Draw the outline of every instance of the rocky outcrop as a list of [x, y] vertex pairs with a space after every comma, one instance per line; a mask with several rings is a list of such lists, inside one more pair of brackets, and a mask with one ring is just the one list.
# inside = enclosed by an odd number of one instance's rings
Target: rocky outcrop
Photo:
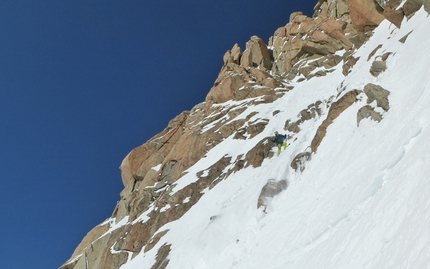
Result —
[[[344, 21], [326, 17], [322, 17], [310, 18], [304, 15], [296, 15], [292, 21], [285, 26], [278, 29], [269, 41], [269, 45], [273, 50], [273, 54], [274, 62], [272, 68], [272, 72], [286, 75], [291, 72], [293, 76], [300, 74], [300, 66], [294, 67], [294, 65], [304, 58], [308, 58], [314, 55], [321, 57], [329, 55], [333, 56], [336, 51], [343, 49], [350, 49], [355, 45], [346, 37], [345, 33], [348, 23]], [[328, 63], [328, 67], [332, 67], [338, 64], [340, 60], [336, 60]]]
[[295, 121], [294, 122], [290, 119], [287, 120], [284, 126], [284, 130], [286, 130], [293, 133], [297, 133], [300, 132], [300, 125], [306, 121], [321, 116], [322, 112], [322, 108], [323, 104], [322, 101], [317, 101], [316, 103], [312, 104], [310, 104], [307, 108], [302, 110], [297, 116], [299, 119]]
[[[385, 112], [389, 110], [389, 103], [388, 96], [391, 93], [380, 86], [370, 83], [365, 86], [363, 90], [367, 97], [367, 103], [370, 104], [376, 101], [376, 107], [382, 108]], [[364, 118], [369, 118], [375, 121], [380, 122], [383, 117], [382, 113], [375, 111], [375, 106], [370, 105], [366, 105], [359, 109], [357, 113], [357, 126]]]
[[267, 47], [263, 40], [257, 36], [253, 36], [250, 41], [246, 42], [246, 49], [243, 54], [241, 58], [240, 64], [244, 67], [260, 67], [261, 69], [266, 71], [271, 69], [272, 63], [271, 54], [267, 48]]
[[409, 18], [411, 17], [423, 6], [424, 2], [423, 0], [408, 0], [404, 3], [403, 8], [403, 10], [406, 17]]
[[412, 17], [420, 8], [424, 6], [425, 11], [430, 14], [430, 0], [406, 0], [402, 6], [401, 5], [403, 1], [399, 0], [389, 0], [385, 3], [383, 14], [386, 19], [393, 23], [396, 27], [400, 28], [402, 22], [405, 17], [408, 19]]
[[400, 28], [404, 15], [403, 7], [399, 7], [402, 1], [400, 0], [389, 0], [386, 4], [383, 13], [384, 17], [389, 21], [393, 23], [396, 27]]
[[206, 102], [217, 103], [222, 103], [230, 100], [234, 100], [238, 101], [259, 96], [263, 96], [268, 99], [275, 99], [278, 97], [275, 89], [283, 86], [283, 77], [273, 75], [270, 71], [272, 64], [272, 55], [263, 40], [257, 36], [253, 36], [246, 44], [246, 50], [242, 53], [239, 46], [235, 44], [232, 49], [226, 52], [223, 59], [224, 64], [213, 86], [206, 97]]
[[314, 154], [316, 152], [320, 144], [325, 136], [327, 131], [327, 127], [332, 124], [335, 119], [344, 111], [353, 104], [356, 100], [357, 95], [362, 91], [354, 90], [344, 94], [340, 99], [332, 104], [329, 109], [327, 117], [318, 128], [316, 133], [311, 143], [311, 150]]
[[[372, 75], [376, 77], [379, 76], [380, 73], [384, 72], [387, 68], [386, 62], [387, 58], [392, 54], [389, 52], [388, 52], [374, 58], [376, 59], [373, 61], [369, 71]], [[374, 53], [376, 53], [376, 50], [380, 48], [382, 46], [378, 46], [369, 56], [368, 61], [372, 56], [373, 58]]]
[[379, 122], [382, 120], [382, 116], [380, 113], [376, 112], [372, 106], [368, 105], [366, 105], [358, 110], [357, 115], [357, 127], [361, 121], [362, 120], [366, 118], [370, 118], [375, 121]]
[[377, 61], [375, 60], [372, 64], [371, 69], [370, 67], [370, 72], [373, 76], [377, 77], [380, 73], [384, 72], [387, 68], [386, 66], [386, 62], [384, 61]]
[[350, 15], [350, 11], [348, 5], [347, 0], [319, 0], [314, 9], [315, 12], [313, 17], [323, 17], [330, 18], [339, 19], [348, 23], [351, 23]]
[[354, 28], [360, 32], [365, 32], [373, 29], [377, 26], [384, 20], [384, 16], [382, 15], [383, 11], [381, 7], [376, 1], [372, 0], [348, 0], [348, 5], [350, 12], [350, 17]]
[[363, 90], [367, 97], [368, 98], [367, 102], [368, 104], [373, 102], [376, 101], [377, 106], [381, 108], [386, 111], [388, 111], [390, 107], [389, 106], [388, 95], [389, 97], [390, 92], [385, 89], [381, 86], [370, 83], [365, 86]]
[[275, 77], [268, 72], [257, 68], [246, 68], [233, 62], [226, 62], [216, 80], [213, 86], [206, 97], [206, 102], [217, 103], [223, 103], [230, 100], [234, 100], [238, 101], [259, 96], [263, 96], [266, 98], [277, 98], [277, 94], [274, 90], [282, 86], [282, 79]]
[[413, 31], [410, 31], [410, 32], [406, 34], [406, 35], [399, 39], [399, 42], [404, 43], [405, 43], [407, 39], [409, 36]]

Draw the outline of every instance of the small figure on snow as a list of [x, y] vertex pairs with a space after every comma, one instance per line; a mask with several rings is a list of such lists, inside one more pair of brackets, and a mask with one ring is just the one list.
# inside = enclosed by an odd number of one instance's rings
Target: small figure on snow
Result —
[[275, 135], [272, 140], [273, 142], [277, 144], [278, 148], [277, 155], [278, 157], [281, 151], [281, 147], [282, 148], [285, 150], [287, 146], [287, 142], [285, 140], [287, 136], [285, 135], [280, 134], [276, 131], [275, 130]]

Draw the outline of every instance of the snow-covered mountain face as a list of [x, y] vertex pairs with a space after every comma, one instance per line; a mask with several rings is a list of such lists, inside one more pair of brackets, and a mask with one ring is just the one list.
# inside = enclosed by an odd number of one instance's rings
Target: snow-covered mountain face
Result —
[[[341, 48], [324, 56], [317, 54], [291, 57], [292, 66], [280, 65], [282, 54], [268, 65], [264, 56], [258, 60], [261, 66], [252, 70], [243, 66], [236, 56], [242, 53], [235, 48], [224, 57], [226, 64], [221, 75], [205, 102], [175, 118], [163, 132], [129, 154], [122, 164], [124, 188], [122, 198], [113, 216], [90, 232], [62, 269], [98, 268], [138, 269], [143, 268], [234, 268], [239, 269], [262, 268], [430, 268], [430, 183], [430, 85], [430, 54], [426, 53], [430, 43], [430, 19], [428, 13], [422, 8], [397, 28], [387, 20], [382, 21], [367, 41], [359, 47], [340, 38]], [[271, 141], [274, 131], [287, 135], [288, 147], [277, 156], [277, 147]], [[221, 90], [222, 83], [241, 86], [234, 92]], [[255, 59], [251, 55], [247, 59], [249, 67]], [[247, 49], [260, 42], [256, 39]], [[270, 52], [280, 47], [269, 47]], [[332, 58], [332, 64], [325, 65]]]

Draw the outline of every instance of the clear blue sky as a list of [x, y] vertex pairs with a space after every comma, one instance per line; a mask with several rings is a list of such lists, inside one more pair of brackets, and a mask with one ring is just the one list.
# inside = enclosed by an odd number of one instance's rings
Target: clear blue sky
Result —
[[74, 249], [89, 230], [110, 216], [123, 188], [118, 167], [126, 154], [166, 127], [169, 120], [184, 110], [188, 110], [204, 100], [221, 67], [223, 54], [237, 42], [243, 48], [252, 35], [259, 35], [266, 43], [277, 28], [287, 23], [291, 12], [300, 10], [311, 16], [317, 0], [236, 1], [232, 0], [210, 1], [187, 0], [183, 1], [104, 1], [2, 0], [0, 5], [0, 170], [2, 183], [0, 189], [0, 268], [11, 269], [34, 268], [38, 269], [57, 268], [70, 257]]

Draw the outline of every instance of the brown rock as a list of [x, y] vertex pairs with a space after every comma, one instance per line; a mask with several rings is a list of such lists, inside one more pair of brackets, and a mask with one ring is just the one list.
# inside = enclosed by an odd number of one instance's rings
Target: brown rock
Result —
[[382, 115], [374, 110], [370, 105], [368, 105], [359, 109], [359, 110], [357, 113], [357, 127], [361, 121], [362, 120], [365, 118], [370, 118], [375, 121], [380, 122], [382, 119]]
[[314, 18], [317, 17], [325, 18], [326, 17], [331, 18], [340, 19], [349, 23], [350, 22], [349, 13], [349, 9], [346, 0], [319, 0], [314, 9], [315, 12], [313, 16]]
[[153, 269], [165, 269], [167, 266], [169, 262], [169, 261], [167, 258], [171, 250], [171, 245], [164, 244], [158, 251], [156, 256], [156, 260], [155, 264], [150, 268]]
[[[275, 78], [268, 72], [257, 68], [241, 66], [233, 63], [229, 63], [223, 66], [213, 86], [206, 97], [206, 102], [215, 103], [222, 103], [231, 100], [243, 100], [247, 98], [262, 96], [271, 96], [275, 97], [277, 96], [274, 89], [282, 86], [281, 78]], [[246, 57], [245, 52], [242, 58]]]
[[368, 62], [376, 53], [381, 47], [382, 49], [382, 44], [379, 44], [369, 55], [367, 59]]
[[225, 53], [223, 58], [224, 64], [232, 63], [239, 64], [241, 55], [242, 53], [241, 49], [237, 43], [236, 43], [231, 50], [229, 50]]
[[301, 129], [300, 130], [299, 124], [301, 123], [300, 121], [292, 122], [290, 121], [292, 120], [287, 120], [284, 126], [284, 130], [288, 130], [289, 132], [298, 133], [299, 133]]
[[303, 15], [303, 12], [299, 11], [297, 12], [295, 12], [291, 13], [289, 21], [290, 22], [298, 15]]
[[246, 49], [243, 54], [241, 59], [240, 64], [245, 67], [259, 67], [264, 70], [270, 70], [272, 65], [271, 59], [271, 55], [266, 45], [262, 39], [257, 36], [252, 36], [250, 41], [246, 42]]
[[413, 31], [414, 30], [411, 31], [404, 36], [400, 39], [399, 38], [399, 42], [404, 43], [405, 43], [408, 37]]
[[121, 251], [127, 251], [137, 253], [141, 251], [142, 247], [146, 245], [151, 237], [150, 227], [141, 222], [138, 222], [128, 227], [128, 229], [124, 231], [124, 235], [123, 240], [116, 244], [116, 249], [114, 250]]
[[377, 77], [380, 73], [384, 72], [387, 68], [386, 66], [386, 62], [384, 61], [374, 61], [369, 71], [373, 76]]
[[343, 72], [342, 72], [344, 76], [347, 76], [349, 73], [352, 67], [356, 64], [359, 59], [359, 57], [356, 58], [352, 56], [348, 56], [346, 59], [345, 64], [342, 66]]
[[[102, 235], [108, 231], [110, 225], [107, 223], [103, 225], [99, 225], [94, 228], [89, 232], [87, 234], [76, 248], [71, 257], [64, 265], [59, 268], [64, 269], [73, 269], [71, 268], [78, 269], [79, 267], [80, 259], [76, 259], [77, 256], [81, 255], [86, 256], [85, 251], [95, 240], [99, 239]], [[76, 260], [73, 262], [74, 258]]]
[[425, 11], [430, 14], [430, 0], [423, 0], [424, 8]]
[[382, 14], [383, 10], [375, 1], [371, 0], [347, 0], [348, 6], [349, 6], [350, 14], [351, 19], [354, 26], [358, 31], [363, 32], [370, 30], [374, 28], [380, 24], [384, 18]]
[[[283, 28], [278, 29], [274, 36], [269, 43], [273, 48], [273, 55], [275, 55], [275, 60], [271, 71], [283, 74], [291, 73], [287, 77], [295, 77], [297, 74], [293, 65], [304, 58], [308, 58], [314, 55], [332, 55], [337, 51], [343, 49], [351, 49], [354, 45], [349, 38], [344, 35], [349, 30], [346, 22], [334, 18], [318, 17], [313, 19], [302, 15], [296, 15], [293, 20]], [[305, 72], [310, 70], [302, 70]]]
[[274, 154], [271, 151], [274, 145], [268, 138], [266, 138], [262, 140], [257, 144], [247, 153], [245, 157], [246, 163], [245, 167], [251, 166], [255, 168], [261, 166], [261, 165], [264, 160], [264, 159], [273, 157]]
[[349, 107], [356, 101], [356, 96], [362, 91], [354, 90], [349, 92], [344, 95], [337, 101], [332, 104], [329, 110], [327, 117], [323, 122], [318, 128], [316, 133], [311, 143], [311, 151], [316, 152], [319, 146], [326, 134], [327, 127], [344, 111]]
[[[152, 138], [145, 144], [134, 149], [125, 157], [120, 166], [123, 183], [125, 187], [131, 182], [133, 185], [135, 180], [143, 180], [147, 172], [153, 167], [161, 163], [174, 144], [177, 142], [180, 136], [180, 132], [178, 132], [184, 125], [189, 113], [185, 111], [170, 121], [168, 125], [163, 132]], [[147, 182], [147, 185], [152, 185], [153, 182]]]
[[400, 28], [404, 15], [403, 8], [398, 8], [398, 7], [402, 1], [400, 0], [389, 0], [386, 4], [383, 13], [384, 17], [392, 23], [398, 28]]
[[368, 99], [367, 103], [371, 103], [376, 100], [378, 108], [379, 107], [380, 107], [386, 111], [388, 111], [390, 107], [389, 106], [388, 95], [389, 97], [390, 92], [382, 87], [381, 86], [370, 83], [369, 83], [364, 87], [364, 91], [368, 98]]
[[411, 18], [421, 7], [424, 3], [423, 0], [407, 0], [403, 6], [403, 9], [404, 13], [407, 18]]
[[[126, 252], [115, 253], [115, 254], [110, 253], [110, 251], [106, 251], [104, 257], [101, 269], [117, 269], [121, 267], [122, 265], [126, 263], [130, 254]], [[91, 268], [96, 268], [94, 267], [88, 267]]]

